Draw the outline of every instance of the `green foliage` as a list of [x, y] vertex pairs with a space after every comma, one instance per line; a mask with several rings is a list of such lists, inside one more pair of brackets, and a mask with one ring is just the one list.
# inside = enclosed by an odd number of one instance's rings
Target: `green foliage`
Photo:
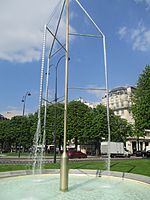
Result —
[[127, 122], [127, 121], [128, 120], [122, 119], [118, 116], [113, 115], [110, 119], [111, 125], [111, 140], [115, 142], [115, 141], [118, 142], [124, 142], [124, 143], [126, 142], [126, 138], [132, 135], [133, 134], [132, 131], [133, 133], [132, 129], [132, 125]]
[[94, 136], [99, 137], [102, 141], [102, 137], [103, 138], [107, 139], [108, 135], [107, 117], [107, 112], [106, 107], [102, 105], [98, 105], [96, 108], [95, 110], [94, 108], [94, 114], [95, 116], [93, 120], [93, 126], [95, 126], [96, 127], [94, 131]]
[[77, 146], [77, 140], [83, 137], [83, 131], [85, 124], [84, 122], [85, 116], [89, 111], [89, 110], [88, 106], [84, 104], [79, 101], [73, 101], [69, 103], [68, 108], [68, 119], [67, 117], [68, 125], [68, 139], [70, 140], [74, 138], [75, 138], [75, 142]]
[[19, 146], [23, 146], [25, 150], [32, 146], [33, 137], [33, 133], [31, 132], [32, 128], [32, 117], [15, 116], [10, 120], [5, 120], [0, 122], [0, 135], [1, 149], [5, 152], [9, 152], [12, 148], [13, 146], [13, 150], [17, 151], [17, 150]]
[[0, 121], [0, 141], [2, 150], [4, 148], [8, 150], [9, 152], [10, 150], [10, 144], [13, 140], [13, 135], [11, 135], [10, 130], [11, 132], [10, 126], [10, 122], [8, 119], [7, 121], [6, 120]]
[[137, 84], [137, 86], [133, 99], [133, 104], [132, 109], [133, 115], [135, 122], [135, 130], [139, 136], [142, 134], [145, 129], [149, 129], [150, 127], [150, 66], [146, 66], [143, 72], [139, 77]]
[[[95, 144], [97, 149], [99, 149], [100, 142], [105, 138], [107, 140], [108, 135], [107, 118], [107, 114], [106, 107], [102, 105], [98, 105], [95, 109], [92, 109], [83, 103], [79, 101], [72, 101], [68, 104], [67, 127], [67, 140], [74, 140], [75, 145], [79, 144]], [[12, 146], [17, 150], [18, 146], [22, 146], [24, 150], [28, 150], [32, 146], [34, 134], [35, 134], [37, 126], [37, 112], [28, 116], [18, 116], [14, 117], [10, 120], [2, 121], [0, 123], [0, 137], [1, 149], [9, 153]], [[56, 129], [56, 142], [59, 147], [62, 145], [64, 129], [64, 105], [60, 103], [48, 105], [47, 109], [46, 130], [46, 144], [52, 144], [54, 140], [54, 133]], [[131, 128], [129, 124], [124, 120], [119, 117], [115, 116], [111, 110], [110, 111], [111, 141], [120, 141], [125, 142], [127, 136], [131, 135]], [[44, 127], [44, 105], [41, 109], [41, 122], [42, 134]]]
[[[54, 135], [55, 127], [56, 125], [56, 138], [57, 144], [62, 142], [61, 139], [62, 141], [63, 132], [64, 116], [64, 105], [60, 103], [57, 103], [57, 105], [49, 105], [47, 109], [47, 113], [46, 126], [46, 143], [48, 144], [52, 144], [54, 139]], [[42, 116], [44, 116], [44, 109], [45, 109], [44, 107], [42, 108], [43, 114]], [[42, 120], [42, 127], [44, 128], [43, 126], [44, 118]], [[56, 115], [55, 113], [56, 111]], [[54, 121], [56, 120], [56, 122]], [[56, 116], [56, 119], [55, 118]]]

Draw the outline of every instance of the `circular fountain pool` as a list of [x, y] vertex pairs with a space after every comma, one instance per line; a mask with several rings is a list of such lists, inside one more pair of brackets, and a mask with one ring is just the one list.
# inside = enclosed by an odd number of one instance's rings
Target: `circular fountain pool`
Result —
[[0, 200], [46, 200], [50, 199], [55, 200], [96, 200], [100, 199], [101, 200], [127, 200], [125, 199], [134, 200], [142, 200], [149, 199], [150, 195], [150, 185], [136, 181], [125, 179], [118, 178], [114, 177], [96, 177], [92, 175], [69, 175], [69, 192], [61, 192], [59, 189], [59, 178], [60, 178], [58, 174], [54, 175], [46, 175], [33, 175], [5, 178], [0, 180]]

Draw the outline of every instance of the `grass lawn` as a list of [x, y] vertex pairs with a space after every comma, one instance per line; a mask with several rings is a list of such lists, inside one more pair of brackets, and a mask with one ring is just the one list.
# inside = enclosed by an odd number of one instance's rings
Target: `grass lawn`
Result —
[[[18, 157], [18, 153], [19, 155], [18, 151], [17, 153], [15, 152], [12, 152], [8, 153], [4, 153], [0, 154], [0, 157]], [[31, 156], [29, 152], [22, 152], [24, 153], [20, 152], [20, 157], [30, 157]], [[46, 155], [44, 156], [50, 157], [54, 157], [54, 154], [52, 153], [48, 153], [43, 155]], [[57, 154], [57, 157], [61, 156], [59, 155], [61, 154]]]
[[[138, 160], [123, 160], [111, 161], [111, 171], [117, 171], [130, 173], [139, 174], [143, 175], [150, 176], [150, 159], [142, 159]], [[69, 161], [69, 168], [72, 169], [98, 169], [105, 170], [106, 168], [106, 163], [102, 161], [93, 161], [81, 162], [77, 162]], [[27, 170], [32, 169], [32, 166], [28, 165], [4, 164], [0, 164], [0, 172], [8, 171], [23, 170]], [[43, 168], [46, 169], [58, 169], [60, 168], [60, 164], [58, 163], [55, 164], [53, 163], [49, 164], [47, 164], [43, 165]]]

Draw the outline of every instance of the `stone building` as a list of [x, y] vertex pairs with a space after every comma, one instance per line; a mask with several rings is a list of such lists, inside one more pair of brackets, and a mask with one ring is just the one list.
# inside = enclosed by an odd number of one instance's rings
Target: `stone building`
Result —
[[[131, 99], [136, 89], [136, 88], [131, 86], [129, 87], [120, 87], [113, 89], [109, 92], [109, 106], [114, 112], [114, 114], [120, 116], [121, 118], [126, 119], [129, 123], [134, 124], [134, 120], [132, 116], [131, 107], [132, 102]], [[150, 131], [145, 131], [145, 137], [141, 137], [137, 138], [136, 136], [130, 137], [127, 138], [126, 144], [126, 148], [132, 153], [136, 152], [138, 150], [144, 150], [146, 146], [150, 146]], [[105, 95], [102, 99], [102, 104], [106, 106], [106, 97]]]
[[[133, 124], [134, 122], [132, 115], [132, 113], [130, 109], [131, 107], [131, 99], [133, 92], [134, 94], [135, 88], [136, 87], [117, 87], [119, 88], [112, 89], [109, 93], [109, 107], [113, 110], [115, 115], [119, 115], [122, 118], [127, 120], [128, 122]], [[105, 95], [102, 99], [102, 104], [106, 106], [106, 97]]]

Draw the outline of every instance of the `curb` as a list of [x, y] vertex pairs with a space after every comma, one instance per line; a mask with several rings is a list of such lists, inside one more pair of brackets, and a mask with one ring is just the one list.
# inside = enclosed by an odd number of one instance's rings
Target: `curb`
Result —
[[[100, 170], [90, 170], [74, 169], [70, 169], [69, 172], [69, 174], [74, 175], [80, 174], [85, 175], [95, 175], [96, 177], [109, 176], [118, 177], [124, 179], [129, 179], [138, 181], [143, 182], [149, 184], [150, 184], [150, 177], [136, 174], [120, 172], [110, 171], [111, 172]], [[19, 170], [21, 171], [17, 171], [1, 172], [0, 174], [0, 178], [6, 178], [10, 177], [21, 176], [32, 175], [33, 173], [33, 171], [31, 170]], [[59, 174], [60, 172], [60, 170], [58, 169], [45, 169], [43, 170], [42, 170], [41, 174]], [[39, 170], [34, 173], [35, 174], [39, 174]]]

